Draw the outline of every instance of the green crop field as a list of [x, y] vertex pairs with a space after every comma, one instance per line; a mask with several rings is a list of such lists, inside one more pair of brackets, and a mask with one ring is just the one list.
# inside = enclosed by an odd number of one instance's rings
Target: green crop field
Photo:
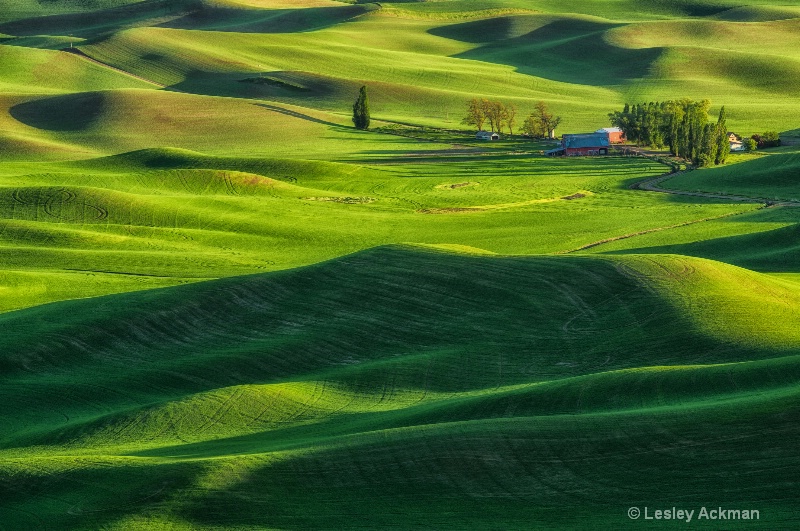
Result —
[[[589, 0], [571, 5], [553, 0], [459, 0], [372, 2], [357, 0], [0, 0], [0, 451], [0, 530], [443, 529], [798, 529], [800, 408], [800, 6], [789, 0]], [[555, 142], [519, 136], [521, 123], [540, 101], [562, 118], [557, 134], [595, 131], [626, 103], [685, 98], [712, 100], [712, 118], [724, 104], [729, 129], [743, 136], [777, 130], [785, 145], [730, 157], [725, 165], [669, 174], [671, 167], [648, 156], [546, 158]], [[500, 100], [518, 107], [516, 134], [482, 143], [460, 123], [470, 98]], [[361, 85], [370, 91], [371, 129], [354, 129], [351, 108]], [[649, 518], [673, 508], [694, 512], [691, 522]], [[702, 518], [702, 509], [738, 512]]]

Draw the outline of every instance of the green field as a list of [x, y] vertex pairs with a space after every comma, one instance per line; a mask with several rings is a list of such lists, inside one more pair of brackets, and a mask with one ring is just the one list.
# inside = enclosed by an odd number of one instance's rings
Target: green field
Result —
[[[800, 6], [753, 0], [590, 0], [571, 6], [552, 0], [461, 0], [382, 2], [315, 0], [4, 0], [0, 5], [0, 418], [0, 529], [248, 529], [797, 529], [800, 374]], [[665, 174], [671, 168], [647, 157], [551, 158], [541, 155], [554, 144], [516, 136], [485, 144], [460, 125], [466, 101], [477, 96], [517, 104], [520, 123], [539, 100], [563, 117], [558, 134], [608, 127], [607, 115], [627, 102], [688, 98], [713, 100], [712, 115], [725, 104], [730, 129], [742, 135], [780, 130], [785, 146], [733, 157], [723, 166], [684, 172], [657, 181], [660, 192], [633, 186]], [[759, 520], [646, 521], [629, 519], [628, 508], [758, 510]], [[363, 84], [369, 87], [373, 123], [369, 132], [353, 129], [349, 109]]]

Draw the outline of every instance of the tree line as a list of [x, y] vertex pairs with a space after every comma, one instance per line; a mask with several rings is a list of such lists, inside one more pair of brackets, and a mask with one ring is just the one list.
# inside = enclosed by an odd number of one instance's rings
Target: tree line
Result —
[[[492, 132], [502, 133], [506, 126], [510, 135], [514, 135], [514, 128], [517, 123], [518, 108], [515, 104], [489, 100], [485, 98], [473, 98], [466, 103], [467, 111], [466, 115], [462, 121], [462, 124], [476, 127], [478, 131], [484, 130], [484, 126], [488, 125]], [[561, 117], [553, 114], [548, 110], [544, 102], [539, 101], [536, 105], [535, 110], [525, 118], [521, 127], [522, 133], [532, 137], [552, 137], [556, 128], [561, 121]]]
[[724, 106], [720, 110], [716, 123], [710, 122], [708, 114], [711, 104], [710, 100], [695, 101], [685, 98], [677, 100], [643, 103], [632, 105], [626, 103], [622, 111], [616, 111], [609, 114], [612, 125], [619, 127], [624, 133], [627, 139], [640, 145], [652, 146], [658, 148], [668, 147], [671, 154], [688, 160], [697, 166], [723, 165], [730, 151], [730, 146], [726, 123], [726, 114]]
[[[612, 125], [619, 127], [629, 141], [658, 148], [669, 147], [671, 155], [686, 159], [698, 166], [718, 165], [724, 163], [730, 151], [730, 144], [727, 132], [725, 106], [721, 108], [716, 123], [710, 123], [708, 117], [711, 102], [706, 99], [698, 102], [685, 98], [683, 99], [630, 105], [626, 103], [622, 111], [616, 111], [608, 115]], [[461, 122], [466, 125], [474, 125], [480, 132], [487, 123], [492, 132], [502, 133], [505, 126], [512, 136], [517, 120], [517, 105], [480, 98], [473, 98], [467, 102], [467, 114]], [[523, 121], [521, 128], [523, 134], [536, 138], [554, 138], [555, 131], [562, 119], [550, 112], [543, 101], [539, 101], [532, 112]], [[353, 107], [353, 122], [356, 128], [366, 130], [370, 124], [370, 111], [366, 85], [362, 86]], [[778, 132], [768, 131], [742, 140], [748, 152], [760, 148], [780, 146], [781, 142]]]

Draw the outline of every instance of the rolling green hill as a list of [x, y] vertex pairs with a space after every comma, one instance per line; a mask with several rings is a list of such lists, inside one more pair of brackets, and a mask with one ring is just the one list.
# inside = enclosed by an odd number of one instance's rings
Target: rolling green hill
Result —
[[[15, 332], [3, 337], [3, 401], [9, 411], [0, 456], [6, 526], [29, 527], [44, 521], [59, 527], [146, 528], [159, 525], [348, 528], [360, 520], [371, 526], [436, 526], [449, 528], [625, 526], [627, 506], [658, 503], [667, 496], [683, 504], [755, 504], [777, 528], [793, 519], [795, 451], [778, 441], [792, 439], [798, 422], [790, 412], [797, 399], [797, 329], [773, 328], [775, 341], [754, 341], [748, 336], [724, 338], [702, 325], [709, 315], [737, 312], [737, 326], [763, 327], [747, 315], [763, 301], [722, 301], [709, 296], [708, 305], [687, 307], [652, 289], [643, 277], [662, 267], [676, 274], [662, 280], [665, 295], [677, 286], [706, 295], [709, 278], [724, 292], [741, 288], [739, 274], [718, 263], [659, 255], [648, 259], [474, 257], [410, 248], [379, 248], [306, 268], [142, 293], [41, 306], [2, 317], [2, 326]], [[797, 299], [800, 288], [751, 274], [752, 289]]]
[[[701, 224], [753, 215], [752, 220], [736, 225], [734, 234], [751, 234], [772, 211], [760, 209], [758, 204], [733, 204], [722, 201], [675, 201], [662, 195], [649, 195], [626, 189], [628, 182], [661, 173], [664, 166], [643, 159], [565, 160], [526, 157], [522, 164], [519, 155], [497, 154], [446, 156], [440, 154], [357, 163], [212, 156], [178, 149], [154, 149], [76, 162], [24, 163], [8, 164], [0, 180], [0, 210], [5, 221], [0, 238], [0, 264], [8, 271], [10, 287], [0, 296], [3, 311], [64, 298], [66, 293], [90, 295], [296, 267], [376, 246], [404, 242], [453, 245], [499, 254], [534, 254], [570, 252], [603, 240], [644, 231], [673, 232], [675, 226]], [[732, 235], [722, 224], [705, 232], [706, 239]], [[28, 290], [24, 282], [30, 270], [38, 271], [37, 288]], [[63, 278], [74, 278], [65, 286]]]
[[[796, 145], [800, 118], [800, 6], [763, 0], [589, 0], [572, 4], [551, 0], [336, 1], [332, 0], [2, 0], [0, 15], [0, 425], [0, 530], [57, 529], [499, 529], [796, 529], [800, 355], [800, 162]], [[705, 97], [727, 110], [729, 128], [742, 135], [781, 130], [787, 146], [733, 157], [725, 166], [661, 176], [671, 168], [646, 157], [544, 158], [553, 143], [518, 136], [483, 143], [461, 125], [466, 101], [477, 96], [517, 104], [517, 128], [539, 100], [563, 118], [558, 134], [596, 130], [626, 102]], [[628, 518], [630, 508], [760, 510], [759, 521], [650, 522]], [[361, 85], [369, 89], [373, 124], [368, 132], [353, 129], [349, 110]]]
[[800, 153], [792, 151], [784, 153], [775, 153], [768, 156], [762, 156], [737, 164], [716, 168], [674, 178], [670, 180], [668, 186], [671, 188], [687, 190], [716, 191], [731, 194], [740, 194], [753, 197], [763, 197], [776, 201], [797, 201], [800, 196]]
[[[149, 0], [135, 3], [86, 14], [57, 14], [0, 23], [0, 32], [13, 37], [3, 42], [7, 47], [66, 47], [71, 35], [81, 51], [98, 60], [184, 92], [271, 100], [345, 114], [355, 91], [364, 81], [373, 88], [375, 117], [433, 125], [458, 125], [465, 100], [473, 96], [502, 97], [527, 110], [543, 99], [565, 117], [563, 128], [577, 130], [606, 125], [605, 114], [625, 102], [683, 97], [707, 98], [727, 107], [731, 126], [743, 132], [792, 129], [797, 121], [798, 58], [793, 43], [799, 12], [794, 7], [777, 8], [765, 2], [606, 2], [583, 2], [566, 11], [561, 2], [512, 0], [373, 3], [308, 2], [292, 7], [277, 2], [165, 2]], [[263, 73], [273, 82], [256, 85], [240, 82]]]

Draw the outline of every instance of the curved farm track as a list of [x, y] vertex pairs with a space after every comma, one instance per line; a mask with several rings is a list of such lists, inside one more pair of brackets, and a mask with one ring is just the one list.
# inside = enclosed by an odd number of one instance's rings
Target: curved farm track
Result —
[[[800, 201], [776, 201], [763, 198], [708, 192], [679, 190], [664, 188], [659, 185], [664, 182], [685, 172], [672, 172], [645, 179], [629, 185], [629, 189], [685, 196], [727, 200], [748, 203], [761, 203], [763, 208], [769, 208], [777, 206], [794, 207], [800, 206]], [[599, 240], [576, 248], [559, 252], [558, 254], [568, 254], [582, 251], [608, 243], [656, 232], [667, 230], [738, 215], [752, 211], [746, 210], [739, 212], [733, 212], [721, 215], [693, 220], [667, 226], [659, 227]]]
[[654, 177], [648, 178], [630, 185], [630, 189], [648, 191], [686, 196], [702, 197], [752, 203], [764, 203], [767, 207], [776, 206], [800, 206], [800, 201], [787, 200], [783, 201], [776, 201], [764, 198], [728, 194], [697, 191], [690, 191], [661, 188], [660, 184], [672, 178], [686, 172], [678, 172], [674, 173], [668, 173]]

